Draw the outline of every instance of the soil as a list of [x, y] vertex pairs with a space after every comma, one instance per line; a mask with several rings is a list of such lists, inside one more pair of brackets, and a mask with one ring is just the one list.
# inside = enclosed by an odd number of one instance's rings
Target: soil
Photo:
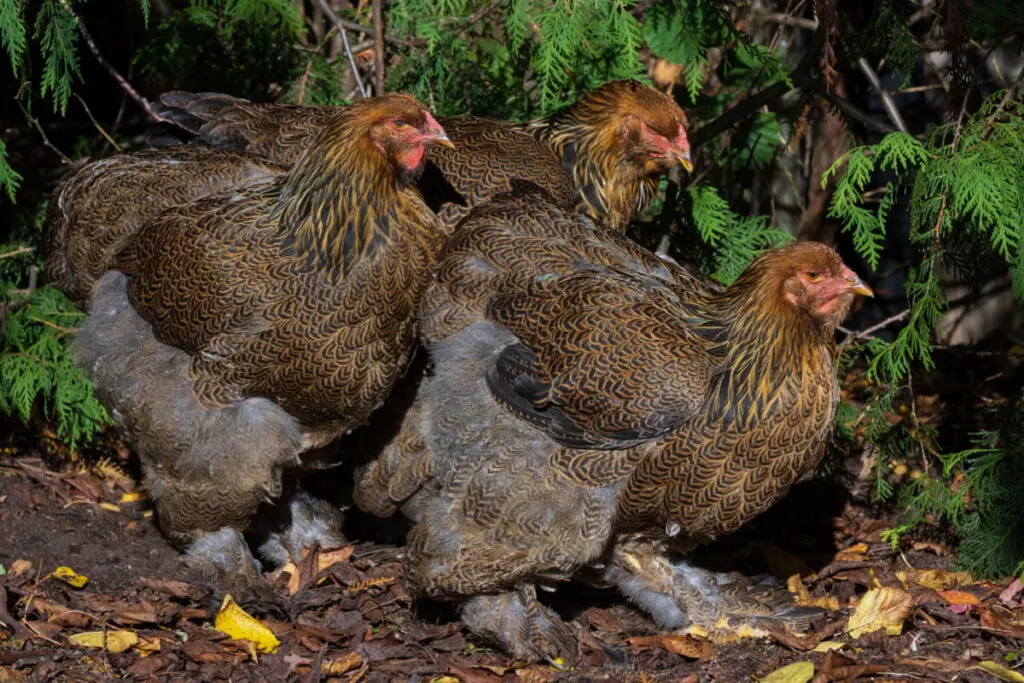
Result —
[[[701, 551], [695, 559], [704, 566], [750, 573], [770, 571], [806, 594], [802, 599], [838, 607], [803, 636], [777, 632], [773, 636], [713, 643], [698, 637], [661, 632], [640, 613], [613, 595], [573, 586], [559, 590], [551, 604], [573, 622], [579, 636], [579, 662], [571, 668], [516, 662], [478, 642], [462, 628], [451, 607], [412, 601], [402, 583], [401, 547], [364, 542], [312, 554], [300, 564], [268, 577], [281, 597], [279, 605], [241, 605], [277, 635], [280, 644], [273, 653], [258, 653], [247, 640], [234, 640], [213, 627], [223, 597], [215, 587], [193, 581], [180, 564], [177, 552], [161, 537], [127, 459], [115, 455], [96, 466], [50, 470], [38, 450], [9, 450], [0, 457], [0, 674], [0, 681], [158, 680], [163, 681], [515, 681], [714, 681], [727, 683], [762, 679], [783, 666], [804, 662], [804, 669], [780, 671], [772, 681], [1024, 681], [1014, 667], [1023, 664], [1024, 624], [1020, 584], [980, 582], [951, 572], [950, 548], [944, 538], [910, 540], [896, 552], [878, 534], [890, 525], [883, 515], [818, 480], [797, 486], [785, 501], [742, 532]], [[883, 586], [904, 603], [888, 629], [854, 636], [848, 632], [851, 614]], [[90, 647], [73, 636], [96, 631], [133, 633], [131, 647]], [[61, 565], [88, 579], [79, 589], [52, 574]], [[353, 541], [367, 527], [352, 519]]]

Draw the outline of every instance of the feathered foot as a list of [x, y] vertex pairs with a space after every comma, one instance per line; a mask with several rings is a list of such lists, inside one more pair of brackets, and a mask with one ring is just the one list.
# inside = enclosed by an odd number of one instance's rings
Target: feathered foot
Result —
[[793, 606], [788, 597], [767, 584], [753, 582], [736, 573], [725, 574], [710, 572], [683, 561], [670, 562], [659, 544], [643, 541], [630, 541], [616, 545], [611, 561], [602, 571], [602, 581], [613, 584], [636, 604], [649, 613], [661, 627], [706, 634], [714, 640], [725, 640], [735, 637], [754, 637], [766, 635], [773, 626], [792, 631], [806, 630], [813, 619], [825, 613], [820, 608]]
[[215, 587], [215, 592], [229, 593], [240, 603], [256, 601], [276, 605], [281, 601], [269, 583], [263, 579], [261, 565], [252, 554], [242, 534], [236, 529], [226, 527], [214, 532], [204, 532], [196, 534], [195, 538], [185, 549], [182, 560], [196, 581]]
[[466, 601], [461, 607], [461, 617], [466, 627], [476, 635], [503, 648], [515, 658], [528, 661], [545, 660], [558, 668], [576, 661], [577, 642], [571, 628], [556, 615], [538, 602], [534, 586], [528, 583], [516, 592], [476, 596]]
[[341, 530], [344, 517], [340, 509], [299, 489], [286, 499], [279, 500], [277, 505], [282, 511], [263, 543], [259, 547], [259, 556], [270, 566], [279, 567], [285, 565], [290, 558], [297, 563], [301, 561], [305, 550], [318, 546], [324, 548], [339, 546], [346, 542]]

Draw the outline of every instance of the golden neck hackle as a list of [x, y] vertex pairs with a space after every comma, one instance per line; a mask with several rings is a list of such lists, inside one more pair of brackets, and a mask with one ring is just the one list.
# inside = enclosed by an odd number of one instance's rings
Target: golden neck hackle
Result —
[[403, 179], [373, 137], [373, 122], [365, 120], [365, 110], [347, 106], [324, 129], [283, 180], [276, 210], [281, 229], [295, 253], [306, 256], [311, 265], [324, 269], [337, 277], [344, 277], [357, 263], [372, 256], [379, 246], [393, 244], [403, 226], [397, 216], [420, 199], [414, 187]]

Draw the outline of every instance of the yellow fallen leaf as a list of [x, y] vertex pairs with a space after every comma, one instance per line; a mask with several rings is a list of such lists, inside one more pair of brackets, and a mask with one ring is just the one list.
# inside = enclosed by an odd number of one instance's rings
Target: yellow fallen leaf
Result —
[[847, 629], [852, 638], [858, 638], [864, 634], [884, 629], [888, 635], [899, 635], [902, 631], [903, 622], [914, 607], [913, 597], [907, 592], [897, 588], [884, 586], [871, 589], [863, 596], [854, 613], [849, 620]]
[[66, 566], [59, 566], [52, 572], [52, 576], [68, 584], [75, 588], [82, 588], [87, 584], [88, 580], [86, 576], [77, 574], [74, 570]]
[[787, 589], [794, 594], [794, 601], [797, 606], [818, 607], [831, 611], [837, 611], [839, 608], [839, 603], [837, 598], [833, 596], [817, 597], [811, 597], [807, 588], [799, 575], [791, 575], [787, 581]]
[[115, 504], [107, 502], [99, 503], [99, 507], [105, 510], [112, 512], [120, 512], [121, 510], [119, 506]]
[[813, 678], [815, 671], [813, 662], [796, 662], [780, 668], [760, 679], [761, 683], [806, 683]]
[[973, 605], [980, 604], [980, 600], [974, 595], [963, 591], [951, 590], [941, 590], [937, 593], [944, 598], [948, 602], [953, 605]]
[[1002, 666], [993, 661], [983, 661], [978, 663], [978, 667], [992, 674], [1000, 680], [1015, 683], [1024, 683], [1024, 675], [1018, 672]]
[[214, 623], [215, 629], [228, 635], [234, 639], [251, 641], [261, 652], [272, 653], [281, 644], [272, 631], [259, 621], [247, 613], [233, 600], [232, 596], [229, 594], [225, 596]]
[[120, 503], [132, 503], [144, 501], [146, 498], [146, 493], [139, 491], [127, 492], [122, 495], [119, 500]]
[[137, 633], [126, 630], [114, 630], [112, 631], [95, 631], [69, 635], [68, 639], [79, 646], [93, 648], [104, 649], [112, 653], [122, 653], [138, 643], [139, 639]]
[[846, 646], [846, 643], [835, 641], [823, 641], [813, 648], [812, 652], [825, 652], [838, 650]]
[[460, 679], [456, 677], [452, 676], [442, 676], [437, 678], [431, 679], [431, 683], [461, 683]]
[[839, 551], [834, 557], [834, 561], [861, 561], [865, 560], [868, 547], [866, 543], [858, 543], [850, 547]]
[[942, 590], [955, 585], [969, 585], [974, 583], [974, 579], [970, 572], [950, 572], [938, 569], [927, 569], [929, 570], [899, 571], [895, 572], [897, 577], [906, 588], [913, 582], [923, 587], [935, 590]]

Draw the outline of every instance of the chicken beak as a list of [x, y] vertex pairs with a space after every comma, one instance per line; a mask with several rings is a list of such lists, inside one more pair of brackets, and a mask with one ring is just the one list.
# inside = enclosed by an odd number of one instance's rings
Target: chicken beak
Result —
[[680, 150], [676, 152], [676, 156], [683, 169], [688, 173], [692, 173], [694, 167], [690, 152], [687, 148], [686, 150]]
[[438, 128], [438, 129], [428, 136], [431, 141], [449, 149], [455, 149], [455, 145], [449, 138], [443, 129]]
[[869, 287], [858, 277], [853, 280], [849, 286], [849, 291], [862, 296], [873, 297], [873, 290]]

